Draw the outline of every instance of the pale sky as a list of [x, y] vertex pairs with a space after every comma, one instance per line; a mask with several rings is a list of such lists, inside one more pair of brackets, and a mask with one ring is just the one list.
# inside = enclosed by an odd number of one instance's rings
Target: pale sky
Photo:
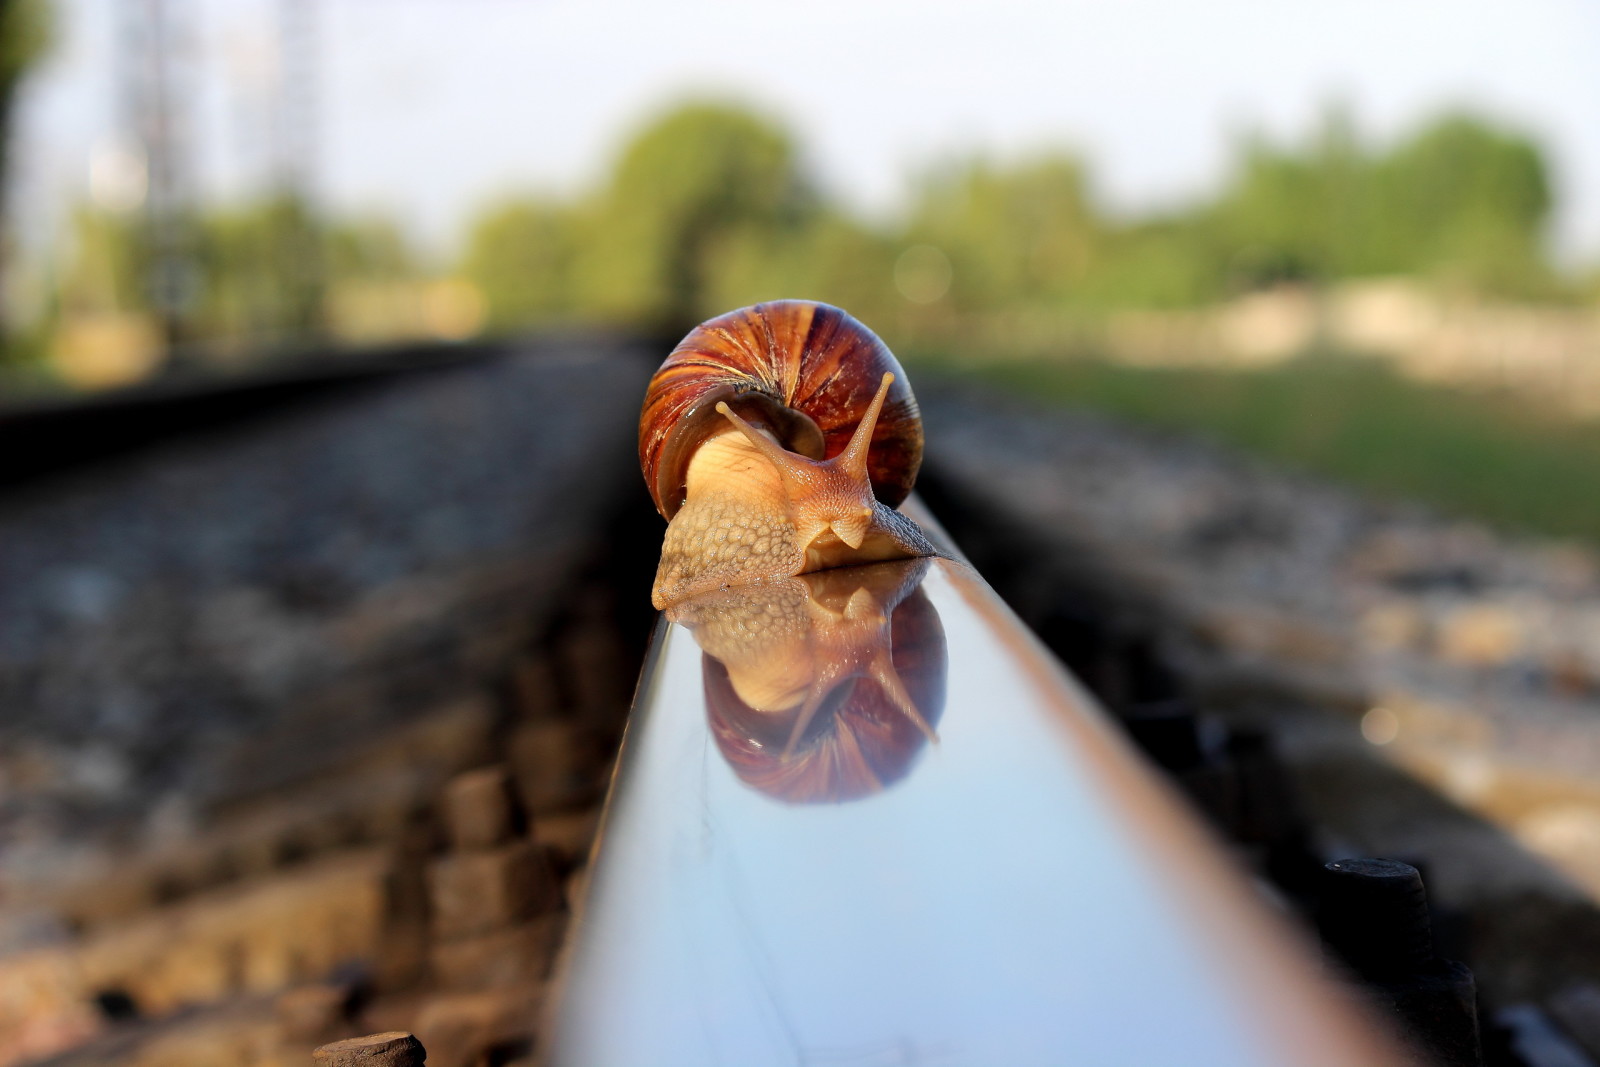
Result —
[[[1464, 105], [1525, 127], [1546, 147], [1558, 188], [1556, 238], [1567, 257], [1600, 260], [1600, 4], [1582, 0], [1079, 0], [937, 3], [930, 0], [824, 0], [788, 5], [742, 0], [607, 3], [566, 0], [319, 0], [318, 175], [322, 197], [334, 208], [386, 210], [442, 250], [484, 198], [519, 190], [572, 191], [603, 173], [620, 142], [644, 117], [688, 95], [748, 100], [790, 126], [824, 187], [863, 212], [892, 212], [919, 166], [970, 149], [1011, 157], [1060, 145], [1086, 156], [1103, 203], [1131, 211], [1202, 195], [1221, 181], [1231, 136], [1256, 128], [1280, 135], [1304, 133], [1328, 101], [1345, 101], [1370, 135], [1390, 138], [1446, 106]], [[116, 136], [115, 18], [122, 0], [56, 0], [62, 25], [57, 51], [26, 88], [20, 117], [14, 216], [36, 241], [89, 186], [90, 159]], [[192, 27], [187, 100], [196, 119], [198, 180], [214, 200], [237, 195], [267, 174], [272, 152], [277, 0], [165, 0]]]

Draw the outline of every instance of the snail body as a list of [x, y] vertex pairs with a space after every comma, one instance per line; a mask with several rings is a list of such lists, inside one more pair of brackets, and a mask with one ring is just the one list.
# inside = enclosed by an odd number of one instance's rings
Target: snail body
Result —
[[803, 301], [779, 301], [734, 311], [700, 325], [677, 346], [652, 379], [640, 421], [640, 463], [658, 509], [669, 523], [651, 599], [658, 609], [712, 589], [846, 565], [933, 555], [934, 548], [916, 524], [893, 509], [909, 492], [921, 462], [922, 434], [918, 408], [897, 360], [869, 329], [836, 307]]

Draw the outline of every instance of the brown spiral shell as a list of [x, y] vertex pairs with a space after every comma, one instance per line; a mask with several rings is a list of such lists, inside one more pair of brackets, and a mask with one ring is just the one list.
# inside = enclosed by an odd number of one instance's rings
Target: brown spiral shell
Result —
[[809, 301], [785, 300], [758, 304], [721, 315], [698, 326], [681, 341], [652, 377], [641, 414], [639, 444], [641, 468], [659, 512], [669, 521], [683, 504], [688, 464], [699, 444], [729, 425], [714, 409], [722, 400], [746, 419], [770, 429], [789, 450], [816, 459], [832, 458], [844, 449], [886, 371], [896, 375], [873, 435], [868, 467], [874, 493], [883, 504], [896, 507], [909, 493], [921, 463], [923, 440], [919, 408], [900, 364], [881, 340], [859, 321], [837, 307]]

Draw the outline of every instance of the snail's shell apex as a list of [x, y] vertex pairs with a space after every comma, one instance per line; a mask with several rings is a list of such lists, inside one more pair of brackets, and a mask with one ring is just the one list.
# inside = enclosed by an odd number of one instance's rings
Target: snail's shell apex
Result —
[[887, 506], [897, 506], [909, 493], [921, 463], [923, 439], [919, 409], [904, 372], [892, 353], [871, 330], [843, 310], [817, 302], [789, 300], [762, 303], [723, 314], [696, 327], [678, 344], [651, 379], [641, 414], [639, 441], [641, 468], [659, 512], [670, 520], [683, 502], [689, 461], [701, 442], [729, 425], [714, 409], [723, 400], [747, 420], [771, 430], [789, 450], [817, 459], [834, 457], [844, 449], [886, 372], [896, 375], [872, 438], [868, 469], [875, 496]]

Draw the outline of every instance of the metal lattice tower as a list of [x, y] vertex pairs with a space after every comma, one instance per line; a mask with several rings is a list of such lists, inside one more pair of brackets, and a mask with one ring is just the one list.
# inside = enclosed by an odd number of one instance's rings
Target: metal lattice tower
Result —
[[193, 49], [182, 28], [181, 0], [122, 0], [119, 27], [121, 64], [117, 102], [123, 127], [131, 132], [144, 159], [147, 177], [144, 226], [144, 278], [149, 298], [160, 323], [170, 359], [191, 339], [191, 323], [201, 281], [195, 258], [193, 144], [189, 117], [181, 102], [187, 98], [188, 64]]
[[317, 45], [315, 0], [279, 0], [279, 72], [280, 84], [278, 121], [277, 184], [283, 196], [297, 208], [295, 230], [285, 235], [290, 244], [295, 267], [291, 292], [285, 294], [289, 306], [290, 330], [304, 338], [313, 338], [322, 332], [325, 273], [320, 237], [320, 215], [316, 192], [318, 163], [317, 140]]

